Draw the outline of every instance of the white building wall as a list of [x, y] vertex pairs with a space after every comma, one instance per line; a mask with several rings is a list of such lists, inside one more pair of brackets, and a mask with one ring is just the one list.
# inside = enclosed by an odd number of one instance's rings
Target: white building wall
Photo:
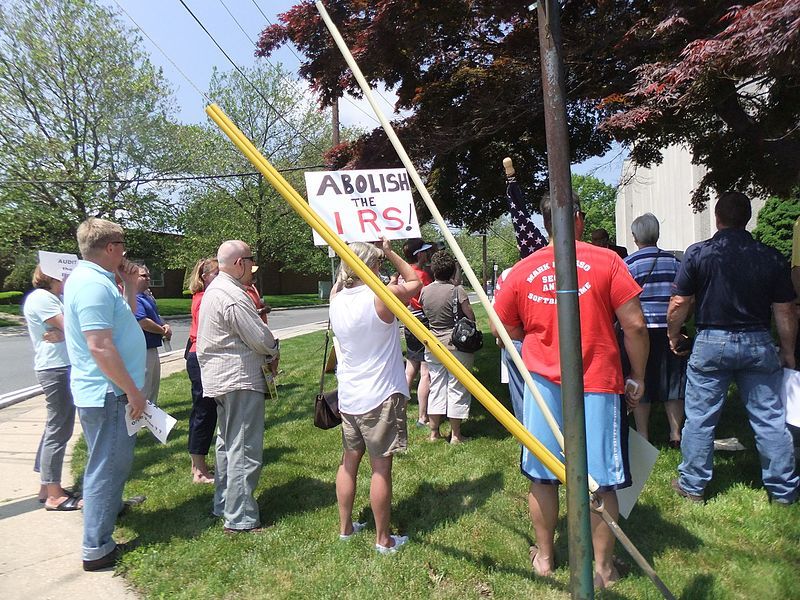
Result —
[[[696, 213], [690, 205], [691, 194], [707, 171], [703, 166], [693, 165], [691, 153], [686, 147], [670, 146], [662, 152], [663, 160], [661, 164], [648, 168], [634, 168], [628, 159], [623, 165], [621, 183], [617, 196], [616, 213], [617, 244], [626, 247], [629, 252], [637, 250], [630, 229], [631, 222], [637, 217], [647, 212], [653, 213], [660, 221], [659, 247], [665, 250], [682, 252], [691, 244], [711, 237], [716, 230], [713, 208], [714, 198], [702, 212]], [[755, 226], [756, 216], [765, 201], [756, 199], [752, 201], [753, 217], [748, 225], [750, 231]]]

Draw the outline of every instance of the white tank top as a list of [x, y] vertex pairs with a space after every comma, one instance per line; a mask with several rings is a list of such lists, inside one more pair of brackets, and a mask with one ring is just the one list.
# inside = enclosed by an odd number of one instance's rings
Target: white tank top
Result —
[[338, 398], [340, 412], [353, 415], [363, 414], [377, 407], [393, 394], [400, 393], [408, 398], [409, 390], [406, 381], [397, 320], [387, 323], [380, 319], [375, 308], [375, 294], [364, 284], [351, 288], [343, 288], [331, 301], [329, 310], [331, 326], [338, 341], [340, 353], [337, 357]]

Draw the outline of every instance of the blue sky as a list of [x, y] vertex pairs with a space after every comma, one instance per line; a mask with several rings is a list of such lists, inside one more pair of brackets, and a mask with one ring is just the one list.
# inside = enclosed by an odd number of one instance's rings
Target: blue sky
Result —
[[[174, 91], [179, 110], [179, 119], [185, 123], [196, 123], [207, 120], [204, 110], [205, 101], [191, 84], [203, 91], [207, 90], [213, 66], [225, 71], [233, 67], [178, 0], [99, 0], [120, 14], [121, 20], [141, 35], [144, 48], [150, 52], [152, 62], [162, 68]], [[184, 0], [227, 53], [240, 66], [248, 66], [265, 59], [255, 59], [253, 41], [268, 24], [264, 16], [274, 23], [278, 22], [277, 15], [285, 11], [295, 3], [290, 0]], [[591, 173], [613, 185], [617, 184], [621, 170], [623, 155], [616, 147], [604, 157], [596, 157], [572, 168], [575, 173]], [[366, 101], [340, 101], [340, 117], [343, 125], [359, 125], [368, 129], [378, 126]], [[283, 47], [269, 59], [273, 62], [280, 62], [291, 73], [297, 73], [299, 61], [289, 48]], [[393, 94], [384, 90], [380, 90], [382, 96], [392, 102]], [[378, 100], [388, 116], [391, 110], [388, 103]], [[193, 82], [188, 83], [181, 71]], [[141, 27], [140, 31], [130, 18]]]

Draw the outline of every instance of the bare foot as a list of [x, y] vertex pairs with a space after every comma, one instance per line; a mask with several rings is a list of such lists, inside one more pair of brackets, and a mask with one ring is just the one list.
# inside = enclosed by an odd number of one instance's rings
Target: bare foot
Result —
[[553, 575], [554, 561], [552, 557], [548, 557], [544, 555], [535, 544], [530, 547], [530, 554], [531, 566], [534, 572], [537, 575], [541, 577], [549, 577]]
[[450, 442], [448, 442], [452, 445], [455, 445], [463, 443], [465, 443], [471, 440], [471, 438], [464, 436], [459, 437], [451, 436]]
[[[53, 510], [57, 510], [60, 505], [67, 500], [74, 497], [70, 495], [65, 493], [64, 495], [56, 497], [49, 497], [44, 504], [45, 508]], [[84, 505], [84, 501], [81, 497], [78, 501], [77, 506], [78, 509], [82, 509]]]
[[428, 439], [428, 441], [433, 442], [438, 441], [444, 439], [441, 435], [441, 434], [437, 432], [435, 433], [431, 433], [431, 434]]
[[209, 472], [203, 472], [194, 470], [192, 471], [193, 481], [194, 484], [207, 484], [214, 483], [214, 475]]
[[602, 574], [596, 571], [594, 577], [594, 585], [596, 589], [604, 589], [612, 587], [620, 578], [620, 576], [616, 568], [612, 567], [610, 570]]

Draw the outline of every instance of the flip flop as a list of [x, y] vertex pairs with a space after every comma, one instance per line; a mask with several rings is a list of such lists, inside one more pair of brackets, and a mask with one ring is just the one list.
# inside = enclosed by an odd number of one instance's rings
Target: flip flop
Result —
[[55, 507], [51, 507], [46, 505], [44, 507], [46, 511], [73, 511], [80, 510], [81, 507], [79, 505], [80, 499], [73, 496], [69, 496]]
[[[539, 553], [538, 545], [534, 544], [530, 546], [529, 551], [531, 569], [533, 573], [536, 577], [548, 578], [553, 576], [552, 572], [546, 575], [539, 574], [534, 565], [534, 561]], [[553, 569], [555, 569], [555, 563]]]

